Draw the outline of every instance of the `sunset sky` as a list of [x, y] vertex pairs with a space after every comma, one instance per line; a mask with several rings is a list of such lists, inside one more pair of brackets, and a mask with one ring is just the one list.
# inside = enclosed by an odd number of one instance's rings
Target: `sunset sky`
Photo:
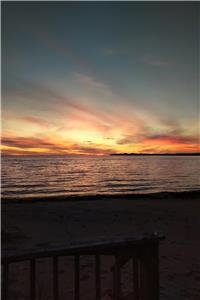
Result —
[[144, 2], [21, 2], [2, 2], [2, 145], [3, 153], [16, 155], [35, 154], [76, 154], [97, 155], [126, 152], [130, 153], [199, 152], [198, 93], [198, 2], [156, 2], [152, 3]]

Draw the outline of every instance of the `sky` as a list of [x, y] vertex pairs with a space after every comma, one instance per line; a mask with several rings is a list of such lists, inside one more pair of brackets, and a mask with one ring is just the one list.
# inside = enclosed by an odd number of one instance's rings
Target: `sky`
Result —
[[19, 2], [2, 2], [2, 153], [10, 155], [66, 155], [106, 155], [112, 153], [156, 153], [199, 152], [199, 142], [198, 59], [198, 16], [199, 2], [193, 2]]

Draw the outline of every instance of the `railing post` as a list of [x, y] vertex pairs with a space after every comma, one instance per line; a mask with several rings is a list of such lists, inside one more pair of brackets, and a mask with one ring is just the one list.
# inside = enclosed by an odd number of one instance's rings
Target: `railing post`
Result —
[[121, 294], [121, 275], [119, 261], [119, 257], [120, 259], [119, 255], [115, 255], [115, 262], [113, 272], [113, 296], [114, 300], [120, 300]]
[[140, 291], [139, 289], [140, 298], [138, 299], [145, 300], [159, 300], [159, 254], [158, 247], [159, 245], [157, 241], [156, 242], [148, 244], [146, 244], [142, 247], [140, 249]]
[[74, 281], [75, 279], [75, 283], [74, 287], [75, 285], [74, 298], [75, 300], [79, 300], [80, 298], [80, 257], [79, 255], [75, 255], [74, 259], [75, 267], [75, 276]]
[[98, 253], [95, 257], [95, 267], [96, 265], [95, 272], [95, 276], [96, 292], [96, 300], [100, 300], [101, 298], [101, 280], [100, 271], [101, 273], [100, 266], [100, 256]]
[[137, 251], [136, 253], [134, 253], [132, 260], [132, 265], [133, 269], [132, 267], [133, 275], [133, 299], [135, 300], [135, 299], [137, 300], [139, 296], [139, 270], [138, 266], [139, 268], [139, 263], [137, 255]]
[[9, 266], [6, 262], [4, 265], [3, 263], [3, 274], [2, 289], [2, 300], [7, 300], [8, 298], [8, 280]]
[[30, 260], [30, 298], [31, 300], [35, 300], [36, 296], [36, 281], [35, 274], [36, 276], [35, 271], [35, 260], [34, 258]]
[[54, 256], [53, 259], [53, 288], [54, 300], [58, 300], [59, 298], [58, 283], [58, 256]]

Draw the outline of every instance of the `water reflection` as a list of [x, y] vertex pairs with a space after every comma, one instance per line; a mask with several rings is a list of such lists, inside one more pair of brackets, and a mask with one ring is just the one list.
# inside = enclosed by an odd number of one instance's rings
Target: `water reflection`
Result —
[[145, 193], [167, 191], [179, 191], [200, 189], [200, 185], [198, 173], [200, 161], [198, 157], [164, 157], [160, 156], [152, 157], [135, 157], [65, 157], [2, 157], [2, 197], [9, 197], [39, 196], [58, 195], [94, 194], [133, 193]]

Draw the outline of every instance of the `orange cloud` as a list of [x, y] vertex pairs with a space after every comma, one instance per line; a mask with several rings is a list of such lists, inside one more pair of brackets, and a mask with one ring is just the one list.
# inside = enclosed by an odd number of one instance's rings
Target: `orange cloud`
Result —
[[[86, 105], [83, 98], [75, 99], [61, 94], [42, 84], [14, 76], [15, 81], [19, 87], [19, 91], [13, 90], [14, 94], [20, 92], [20, 97], [26, 97], [27, 94], [31, 100], [37, 97], [42, 100], [41, 105], [45, 105], [47, 109], [47, 114], [43, 113], [46, 117], [45, 119], [30, 114], [26, 115], [5, 114], [3, 119], [10, 121], [14, 120], [25, 122], [28, 128], [24, 132], [24, 124], [19, 124], [8, 122], [5, 127], [4, 137], [2, 139], [3, 151], [9, 153], [34, 153], [67, 154], [98, 154], [116, 152], [164, 152], [191, 151], [195, 152], [199, 150], [199, 142], [197, 137], [186, 133], [177, 122], [173, 120], [151, 115], [141, 113], [137, 115], [137, 111], [129, 110], [124, 104], [107, 106], [103, 109], [99, 103], [92, 105]], [[85, 84], [99, 88], [107, 89], [107, 87], [100, 82], [95, 81], [89, 77], [81, 77], [81, 81]], [[9, 130], [13, 131], [12, 138], [9, 134], [5, 135]], [[30, 125], [32, 124], [40, 126], [41, 130]], [[51, 119], [48, 120], [49, 112], [51, 112]], [[84, 145], [87, 141], [91, 142], [86, 145]], [[40, 105], [39, 101], [36, 104]], [[19, 131], [21, 136], [19, 138]]]
[[7, 115], [5, 115], [4, 118], [4, 120], [15, 121], [15, 120], [21, 122], [25, 122], [39, 126], [43, 128], [48, 128], [53, 124], [49, 122], [48, 121], [38, 117], [26, 116], [28, 117], [23, 116]]
[[[77, 143], [58, 141], [54, 141], [54, 142], [47, 138], [30, 138], [20, 137], [16, 138], [4, 137], [2, 139], [2, 153], [9, 155], [43, 155], [47, 154], [56, 155], [71, 155], [75, 154], [82, 155], [103, 155], [113, 153], [127, 152], [129, 153], [133, 152], [138, 153], [138, 152], [149, 153], [163, 153], [170, 152], [168, 153], [183, 152], [199, 152], [199, 145], [196, 139], [191, 137], [181, 137], [159, 136], [155, 136], [144, 139], [138, 143], [126, 145], [116, 145], [114, 144], [109, 147], [104, 144], [96, 144], [89, 140], [85, 142], [86, 144], [81, 143]], [[110, 139], [108, 136], [104, 139]]]
[[104, 145], [96, 145], [89, 142], [87, 146], [78, 144], [68, 143], [60, 143], [52, 142], [48, 139], [43, 138], [32, 138], [18, 137], [14, 138], [4, 137], [3, 136], [2, 141], [1, 149], [2, 147], [2, 153], [8, 155], [34, 155], [32, 154], [38, 155], [42, 154], [43, 155], [47, 154], [47, 155], [51, 154], [58, 155], [56, 154], [63, 155], [81, 154], [88, 155], [101, 155], [106, 154], [113, 153], [113, 151], [104, 147]]
[[162, 135], [153, 135], [146, 138], [144, 140], [145, 143], [152, 143], [167, 144], [171, 145], [172, 144], [179, 144], [183, 145], [188, 144], [198, 144], [198, 138], [196, 137], [191, 136], [187, 136], [179, 135], [181, 136], [175, 135], [170, 135], [164, 134]]

